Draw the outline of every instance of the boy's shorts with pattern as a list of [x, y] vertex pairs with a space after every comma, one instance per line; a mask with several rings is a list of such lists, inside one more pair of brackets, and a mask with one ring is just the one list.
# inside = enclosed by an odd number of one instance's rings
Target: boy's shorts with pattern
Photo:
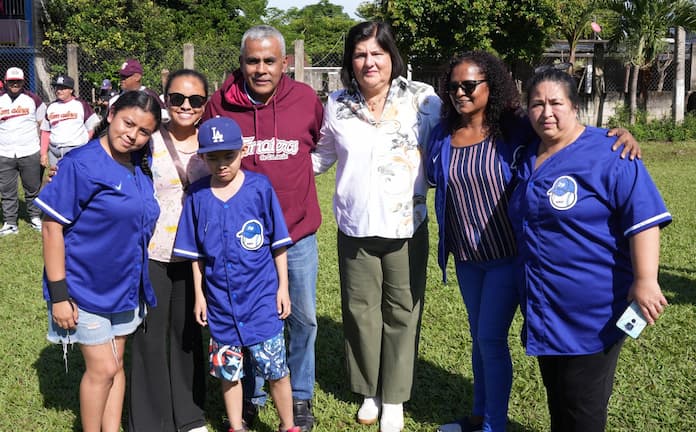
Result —
[[209, 351], [210, 375], [227, 381], [236, 382], [244, 376], [243, 367], [244, 356], [243, 351], [247, 352], [251, 357], [246, 361], [252, 361], [257, 375], [262, 377], [266, 380], [274, 381], [284, 377], [290, 373], [286, 361], [286, 351], [283, 330], [276, 336], [256, 344], [248, 346], [239, 346], [223, 345], [210, 338]]

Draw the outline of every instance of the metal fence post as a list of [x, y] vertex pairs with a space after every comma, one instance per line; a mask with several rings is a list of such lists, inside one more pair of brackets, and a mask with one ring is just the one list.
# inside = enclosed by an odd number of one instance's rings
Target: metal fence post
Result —
[[683, 122], [684, 118], [685, 100], [685, 31], [683, 27], [678, 27], [675, 36], [676, 68], [675, 79], [673, 93], [673, 119], [675, 124], [679, 124]]
[[295, 80], [302, 82], [304, 82], [304, 40], [295, 40], [294, 43], [294, 64]]
[[194, 44], [190, 43], [185, 43], [183, 46], [183, 67], [186, 69], [195, 69], [195, 53]]
[[74, 44], [67, 44], [67, 75], [74, 79], [75, 84], [74, 93], [76, 97], [80, 97], [79, 71], [78, 64], [78, 45]]

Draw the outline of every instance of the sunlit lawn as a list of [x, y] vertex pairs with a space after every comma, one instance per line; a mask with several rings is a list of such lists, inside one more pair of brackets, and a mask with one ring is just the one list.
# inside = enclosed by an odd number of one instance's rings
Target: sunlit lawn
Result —
[[[663, 231], [660, 282], [671, 304], [657, 326], [647, 329], [639, 340], [628, 340], [622, 351], [609, 413], [608, 431], [692, 431], [696, 429], [696, 316], [696, 144], [644, 144], [644, 158], [676, 221]], [[81, 356], [77, 347], [69, 353], [68, 370], [66, 374], [60, 347], [50, 345], [45, 341], [46, 315], [40, 287], [42, 269], [40, 235], [21, 222], [19, 235], [0, 239], [0, 418], [0, 431], [79, 431], [78, 384], [82, 369]], [[416, 384], [412, 400], [406, 406], [406, 431], [434, 431], [439, 424], [467, 413], [471, 406], [472, 380], [469, 358], [470, 341], [465, 310], [453, 280], [447, 287], [442, 285], [436, 263], [436, 229], [431, 219], [431, 255]], [[358, 426], [354, 420], [359, 398], [348, 391], [344, 369], [338, 278], [335, 249], [335, 226], [330, 206], [333, 189], [333, 173], [327, 173], [317, 179], [324, 220], [319, 236], [320, 252], [319, 282], [317, 287], [319, 327], [315, 413], [318, 419], [316, 431], [378, 431], [378, 426]], [[521, 321], [518, 314], [508, 339], [513, 351], [515, 378], [510, 405], [510, 431], [548, 431], [545, 395], [535, 360], [525, 356], [518, 337]], [[208, 425], [214, 430], [222, 430], [223, 411], [217, 382], [209, 379]], [[262, 411], [258, 431], [269, 432], [277, 430], [277, 416], [270, 405]]]

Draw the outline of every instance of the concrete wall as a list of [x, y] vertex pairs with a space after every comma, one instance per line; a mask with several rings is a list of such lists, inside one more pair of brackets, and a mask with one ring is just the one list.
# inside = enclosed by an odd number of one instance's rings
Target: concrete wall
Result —
[[[579, 111], [579, 116], [582, 123], [598, 126], [606, 126], [610, 118], [616, 115], [616, 110], [624, 105], [628, 106], [628, 97], [621, 92], [609, 92], [601, 97], [589, 96], [583, 98], [583, 103]], [[648, 120], [654, 120], [661, 119], [666, 117], [671, 119], [672, 113], [672, 92], [660, 92], [652, 91], [648, 93], [647, 105], [645, 108], [648, 113]], [[639, 109], [643, 109], [639, 103]]]

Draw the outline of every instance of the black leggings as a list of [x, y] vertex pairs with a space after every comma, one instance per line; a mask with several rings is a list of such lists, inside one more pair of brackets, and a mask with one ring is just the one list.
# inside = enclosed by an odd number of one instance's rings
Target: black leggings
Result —
[[547, 399], [551, 422], [551, 432], [601, 432], [605, 430], [607, 418], [607, 410], [608, 402], [612, 392], [614, 376], [620, 351], [623, 343], [623, 339], [601, 352], [589, 355], [567, 356], [539, 356], [538, 361], [543, 380], [547, 393]]

